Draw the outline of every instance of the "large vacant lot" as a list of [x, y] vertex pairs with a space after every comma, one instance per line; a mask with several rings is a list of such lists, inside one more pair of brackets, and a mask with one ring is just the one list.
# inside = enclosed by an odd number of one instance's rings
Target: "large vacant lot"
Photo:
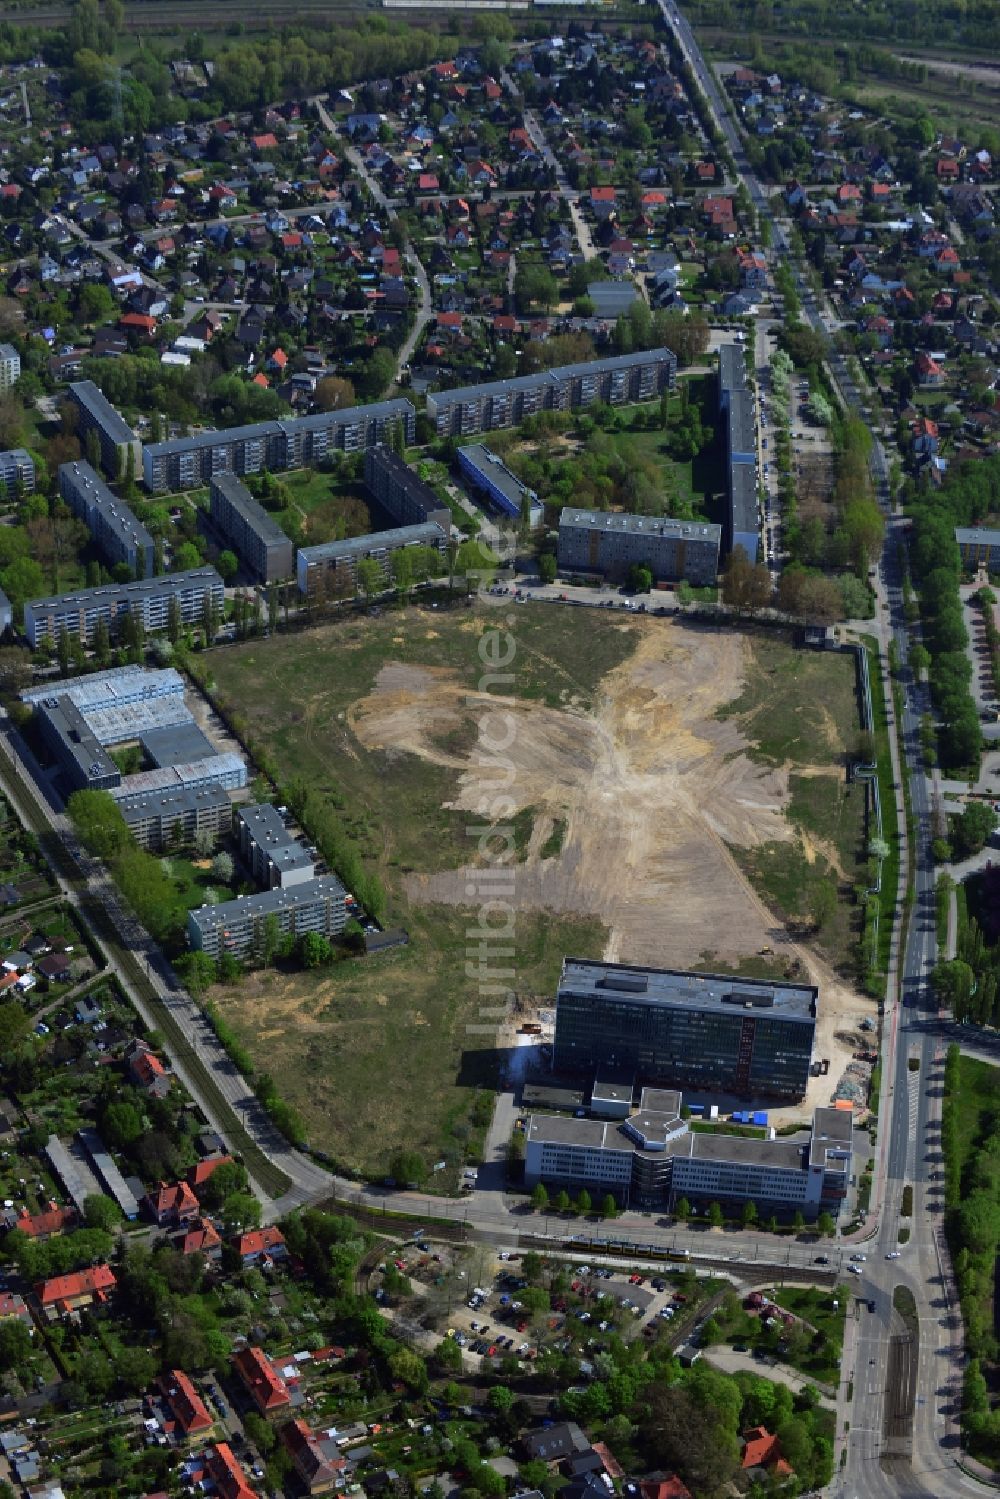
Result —
[[[789, 966], [813, 961], [789, 939], [782, 915], [808, 926], [812, 893], [827, 878], [850, 882], [862, 847], [861, 807], [844, 786], [844, 753], [857, 731], [851, 661], [808, 654], [780, 641], [678, 622], [602, 617], [591, 611], [530, 607], [438, 613], [414, 609], [217, 652], [210, 658], [217, 688], [292, 781], [301, 780], [336, 813], [388, 888], [390, 921], [408, 928], [412, 946], [389, 956], [308, 975], [267, 973], [219, 996], [228, 1016], [309, 1122], [313, 1141], [344, 1162], [377, 1169], [404, 1142], [440, 1158], [458, 1158], [476, 1088], [493, 1083], [496, 1051], [475, 978], [467, 973], [477, 842], [469, 833], [489, 821], [505, 823], [513, 860], [514, 988], [523, 1003], [548, 999], [565, 952], [668, 965]], [[480, 640], [498, 625], [512, 637], [511, 683], [484, 684]], [[828, 999], [827, 1041], [853, 1010], [853, 996], [814, 963]], [[829, 919], [821, 937], [836, 960], [850, 937], [840, 910]]]

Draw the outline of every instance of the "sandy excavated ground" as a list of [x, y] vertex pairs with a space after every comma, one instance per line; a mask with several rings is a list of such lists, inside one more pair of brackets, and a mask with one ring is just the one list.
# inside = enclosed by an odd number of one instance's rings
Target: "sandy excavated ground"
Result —
[[[795, 837], [783, 814], [788, 798], [788, 772], [755, 764], [737, 719], [716, 720], [715, 711], [740, 695], [751, 647], [741, 634], [635, 621], [637, 651], [603, 680], [601, 697], [593, 711], [471, 693], [447, 671], [389, 663], [381, 670], [374, 691], [350, 710], [351, 725], [363, 746], [411, 752], [455, 771], [454, 808], [483, 815], [501, 794], [510, 798], [510, 812], [533, 807], [536, 819], [525, 859], [514, 866], [514, 906], [593, 916], [611, 929], [604, 955], [612, 960], [676, 967], [735, 962], [766, 947], [799, 959], [822, 989], [816, 1055], [831, 1057], [830, 1076], [814, 1082], [808, 1103], [826, 1102], [852, 1046], [835, 1035], [852, 1032], [873, 1007], [792, 942], [741, 873], [728, 849]], [[407, 893], [419, 901], [468, 905], [469, 870], [409, 876]], [[448, 754], [439, 742], [471, 716], [479, 722], [479, 743], [469, 754]], [[562, 849], [554, 859], [538, 856], [557, 818], [566, 823]], [[489, 739], [510, 741], [501, 756], [486, 748]]]

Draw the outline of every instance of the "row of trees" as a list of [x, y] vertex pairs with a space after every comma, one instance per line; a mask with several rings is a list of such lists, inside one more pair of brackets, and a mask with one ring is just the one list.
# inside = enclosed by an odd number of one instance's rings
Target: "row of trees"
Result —
[[[991, 1400], [983, 1369], [995, 1364], [1000, 1352], [995, 1325], [991, 1316], [997, 1255], [1000, 1250], [1000, 1132], [992, 1110], [975, 1109], [979, 1099], [964, 1097], [965, 1078], [959, 1045], [949, 1046], [945, 1067], [941, 1135], [945, 1167], [946, 1223], [962, 1307], [969, 1360], [964, 1379], [963, 1422], [968, 1442], [977, 1456], [994, 1463], [1000, 1456], [1000, 1413]], [[970, 1107], [980, 1121], [968, 1146], [963, 1146]]]
[[970, 688], [972, 669], [960, 597], [961, 561], [954, 528], [972, 526], [1000, 508], [1000, 459], [994, 458], [951, 468], [941, 488], [933, 493], [913, 483], [908, 489], [908, 502], [914, 518], [909, 558], [920, 597], [925, 645], [930, 654], [930, 686], [939, 721], [939, 750], [942, 767], [978, 776], [981, 753], [981, 732], [976, 704]]

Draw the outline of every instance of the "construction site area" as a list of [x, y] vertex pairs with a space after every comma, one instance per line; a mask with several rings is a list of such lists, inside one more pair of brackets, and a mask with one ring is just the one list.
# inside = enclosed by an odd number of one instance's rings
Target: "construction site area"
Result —
[[[438, 1079], [441, 1103], [462, 1073], [463, 1031], [480, 1001], [452, 953], [446, 1015], [435, 1009], [427, 987], [442, 976], [434, 935], [443, 922], [451, 943], [474, 909], [482, 871], [504, 847], [504, 901], [513, 911], [514, 1010], [496, 1034], [495, 1054], [546, 1038], [517, 1036], [518, 1026], [551, 1009], [558, 966], [568, 951], [630, 963], [802, 978], [820, 990], [815, 1056], [830, 1062], [788, 1119], [828, 1102], [857, 1053], [872, 1047], [876, 1005], [851, 982], [853, 879], [865, 853], [862, 805], [846, 782], [845, 766], [858, 721], [851, 659], [801, 651], [784, 637], [660, 618], [599, 619], [567, 609], [509, 610], [499, 623], [510, 658], [502, 691], [484, 682], [482, 640], [495, 626], [495, 610], [434, 614], [421, 610], [309, 632], [292, 643], [280, 639], [220, 654], [213, 665], [226, 698], [239, 691], [244, 715], [297, 776], [309, 776], [350, 806], [388, 890], [390, 912], [412, 932], [412, 949], [374, 967], [352, 963], [323, 973], [320, 1004], [316, 976], [281, 976], [280, 991], [222, 994], [222, 1005], [251, 1048], [266, 1036], [269, 1065], [307, 1116], [317, 1105], [301, 1061], [335, 1050], [339, 1066], [337, 1116], [353, 1105], [344, 1093], [347, 1037], [359, 1017], [398, 1036], [399, 1005], [415, 1015], [411, 1036], [429, 1025]], [[819, 923], [819, 885], [833, 883], [838, 900]], [[486, 826], [497, 836], [484, 842], [468, 835]]]

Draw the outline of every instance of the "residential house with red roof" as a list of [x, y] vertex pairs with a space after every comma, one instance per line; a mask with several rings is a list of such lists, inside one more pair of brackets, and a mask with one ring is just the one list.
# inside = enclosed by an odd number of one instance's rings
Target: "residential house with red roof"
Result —
[[213, 1427], [214, 1421], [201, 1397], [188, 1376], [181, 1370], [172, 1370], [160, 1376], [159, 1386], [170, 1409], [181, 1430], [186, 1437], [194, 1436]]
[[77, 1310], [106, 1302], [118, 1283], [109, 1265], [105, 1263], [85, 1268], [75, 1273], [53, 1277], [36, 1283], [34, 1290], [40, 1309], [51, 1316], [64, 1315]]
[[51, 1201], [46, 1210], [32, 1215], [26, 1209], [22, 1208], [12, 1226], [27, 1237], [40, 1241], [60, 1235], [75, 1224], [78, 1216], [74, 1207], [60, 1207]]
[[169, 1090], [170, 1078], [164, 1065], [144, 1040], [138, 1039], [131, 1043], [126, 1051], [125, 1056], [130, 1081], [150, 1095], [164, 1097]]
[[790, 1465], [782, 1455], [778, 1437], [768, 1432], [764, 1426], [757, 1426], [744, 1433], [744, 1448], [741, 1461], [741, 1465], [744, 1471], [760, 1468], [767, 1468], [782, 1476], [787, 1476], [793, 1471]]
[[208, 1458], [206, 1464], [208, 1472], [215, 1484], [221, 1499], [257, 1499], [255, 1492], [251, 1487], [245, 1471], [234, 1455], [228, 1443], [218, 1443]]
[[291, 1406], [291, 1397], [284, 1379], [278, 1374], [262, 1349], [252, 1346], [248, 1346], [235, 1355], [232, 1361], [234, 1369], [262, 1415], [269, 1416], [282, 1413]]
[[658, 1478], [647, 1479], [640, 1482], [639, 1487], [641, 1499], [692, 1499], [690, 1491], [678, 1476], [674, 1474], [669, 1474]]
[[925, 351], [921, 351], [917, 356], [915, 362], [915, 370], [919, 386], [926, 388], [932, 388], [942, 385], [945, 377], [943, 367], [935, 361], [932, 356]]
[[269, 1264], [286, 1258], [288, 1253], [286, 1242], [280, 1229], [275, 1225], [269, 1225], [263, 1228], [250, 1230], [240, 1235], [236, 1242], [237, 1251], [244, 1266]]
[[188, 1222], [200, 1214], [200, 1203], [187, 1182], [168, 1183], [161, 1181], [146, 1194], [142, 1204], [159, 1227], [174, 1227]]
[[281, 1429], [281, 1439], [288, 1452], [297, 1475], [309, 1494], [325, 1494], [336, 1486], [339, 1474], [346, 1468], [346, 1462], [331, 1438], [317, 1436], [303, 1420], [292, 1420]]
[[209, 1218], [202, 1217], [193, 1220], [178, 1234], [172, 1240], [174, 1247], [178, 1249], [182, 1255], [201, 1254], [208, 1260], [216, 1260], [221, 1257], [222, 1239]]
[[225, 1154], [207, 1157], [199, 1162], [188, 1171], [187, 1180], [190, 1186], [197, 1192], [199, 1187], [203, 1187], [215, 1171], [222, 1165], [234, 1163], [231, 1155]]
[[608, 219], [613, 215], [616, 209], [616, 193], [614, 188], [610, 186], [597, 186], [590, 189], [589, 200], [591, 208], [598, 220]]
[[3, 1290], [0, 1294], [0, 1322], [14, 1318], [24, 1323], [30, 1329], [32, 1325], [32, 1318], [27, 1305], [20, 1294]]

